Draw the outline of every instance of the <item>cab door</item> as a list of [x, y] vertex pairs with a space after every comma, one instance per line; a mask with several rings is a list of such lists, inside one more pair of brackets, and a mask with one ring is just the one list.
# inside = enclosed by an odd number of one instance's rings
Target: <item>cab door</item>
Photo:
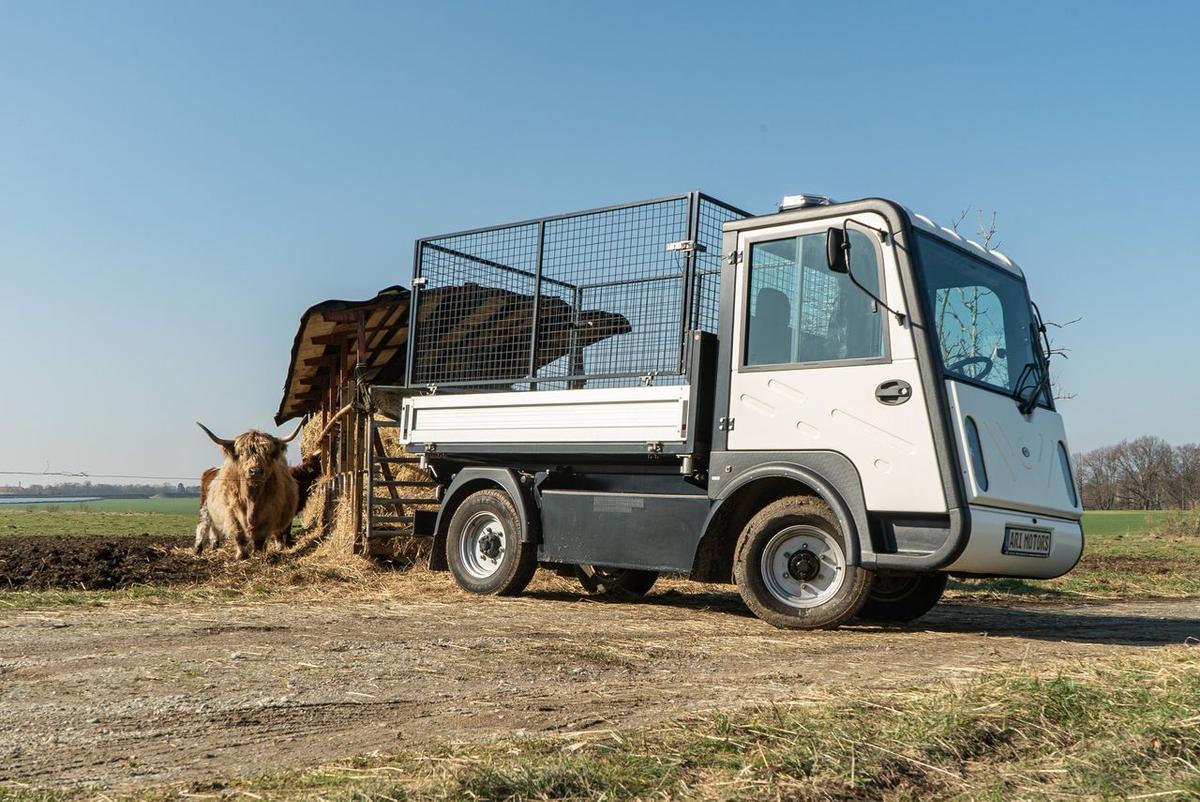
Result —
[[[851, 282], [848, 276], [830, 271], [826, 259], [826, 230], [844, 225], [845, 216], [742, 232], [737, 245], [743, 256], [737, 271], [731, 388], [728, 416], [732, 421], [727, 440], [729, 449], [771, 452], [833, 451], [850, 458], [858, 471], [869, 510], [944, 513], [947, 509], [908, 319], [903, 323]], [[853, 277], [895, 311], [906, 312], [892, 249], [873, 231], [849, 227]], [[874, 229], [886, 229], [884, 218], [865, 212], [851, 217]]]

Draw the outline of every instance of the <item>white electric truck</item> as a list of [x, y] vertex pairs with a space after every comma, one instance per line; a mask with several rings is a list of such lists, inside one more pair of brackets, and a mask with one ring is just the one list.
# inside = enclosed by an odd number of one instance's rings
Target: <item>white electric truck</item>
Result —
[[778, 213], [754, 217], [701, 193], [688, 194], [424, 239], [416, 244], [405, 401], [398, 422], [406, 449], [419, 455], [439, 484], [437, 516], [418, 517], [418, 533], [434, 537], [433, 567], [449, 570], [462, 588], [476, 593], [513, 594], [522, 591], [539, 565], [576, 574], [590, 591], [630, 596], [645, 593], [663, 571], [709, 582], [732, 582], [755, 615], [781, 628], [832, 627], [852, 618], [910, 621], [937, 604], [949, 575], [1051, 578], [1071, 570], [1083, 552], [1082, 511], [1062, 422], [1050, 391], [1044, 328], [1021, 271], [1011, 260], [888, 200], [835, 203], [817, 195], [786, 198]]

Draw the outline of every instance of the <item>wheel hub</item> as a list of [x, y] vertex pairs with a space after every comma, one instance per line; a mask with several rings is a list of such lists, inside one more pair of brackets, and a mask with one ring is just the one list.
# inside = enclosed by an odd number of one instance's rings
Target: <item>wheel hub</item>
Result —
[[494, 513], [487, 511], [480, 511], [470, 518], [464, 526], [459, 545], [459, 554], [463, 567], [468, 574], [476, 579], [489, 579], [499, 570], [505, 558], [507, 538], [503, 524]]
[[479, 544], [479, 549], [482, 555], [490, 559], [494, 560], [499, 556], [502, 544], [499, 536], [489, 530], [480, 537]]
[[816, 554], [807, 549], [801, 549], [794, 553], [788, 558], [787, 567], [788, 574], [795, 580], [799, 582], [809, 582], [816, 578], [820, 572], [820, 561]]
[[799, 524], [787, 527], [775, 533], [763, 547], [760, 560], [760, 571], [767, 591], [777, 600], [787, 606], [799, 609], [818, 607], [835, 597], [844, 583], [846, 575], [845, 554], [839, 540], [832, 534], [812, 525]]

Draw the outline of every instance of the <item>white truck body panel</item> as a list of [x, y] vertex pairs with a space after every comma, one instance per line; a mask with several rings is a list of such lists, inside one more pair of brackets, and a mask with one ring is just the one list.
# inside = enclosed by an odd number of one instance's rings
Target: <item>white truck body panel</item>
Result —
[[[945, 513], [947, 506], [910, 327], [880, 309], [885, 324], [890, 358], [887, 362], [814, 364], [806, 367], [781, 366], [777, 369], [744, 369], [742, 356], [745, 350], [744, 317], [733, 328], [734, 375], [732, 379], [729, 413], [736, 423], [728, 438], [730, 450], [829, 450], [845, 454], [859, 470], [868, 510]], [[825, 219], [742, 234], [737, 247], [748, 255], [752, 243], [823, 232], [835, 222]], [[882, 248], [883, 286], [888, 303], [900, 312], [907, 312], [891, 248]], [[875, 399], [875, 389], [882, 381], [899, 379], [909, 382], [913, 395], [907, 403], [885, 407]], [[748, 270], [738, 269], [736, 294], [739, 311], [747, 309]], [[870, 226], [881, 227], [887, 223], [875, 214], [850, 216]]]
[[[946, 385], [968, 500], [970, 504], [1037, 513], [1068, 519], [1078, 519], [1083, 513], [1077, 497], [1074, 501], [1060, 462], [1059, 443], [1067, 443], [1062, 417], [1056, 412], [1039, 406], [1027, 417], [1022, 415], [1011, 397], [948, 379]], [[980, 478], [975, 476], [966, 438], [964, 420], [968, 416], [972, 418], [978, 428], [987, 475], [987, 490], [983, 490]]]
[[404, 401], [404, 442], [447, 444], [476, 443], [616, 443], [683, 442], [687, 435], [689, 385], [517, 392], [512, 391], [421, 396], [410, 397]]

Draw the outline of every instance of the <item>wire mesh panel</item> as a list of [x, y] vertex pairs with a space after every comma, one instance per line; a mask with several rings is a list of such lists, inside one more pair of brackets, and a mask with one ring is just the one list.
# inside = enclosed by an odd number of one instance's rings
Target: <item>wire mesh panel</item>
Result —
[[693, 297], [691, 328], [713, 333], [717, 332], [719, 312], [720, 278], [723, 261], [722, 245], [723, 235], [722, 227], [725, 222], [745, 218], [748, 214], [701, 194], [697, 209], [698, 214], [697, 241], [704, 251], [697, 253], [696, 260], [695, 293]]
[[414, 344], [413, 382], [418, 384], [513, 380], [528, 376], [534, 294], [536, 286], [540, 225], [528, 224], [423, 242], [420, 249], [420, 276], [425, 279], [413, 332]]
[[[559, 389], [684, 381], [686, 330], [695, 327], [716, 331], [722, 222], [745, 214], [695, 193], [423, 240], [417, 245], [411, 384], [502, 389]], [[701, 240], [706, 253], [668, 245]]]

